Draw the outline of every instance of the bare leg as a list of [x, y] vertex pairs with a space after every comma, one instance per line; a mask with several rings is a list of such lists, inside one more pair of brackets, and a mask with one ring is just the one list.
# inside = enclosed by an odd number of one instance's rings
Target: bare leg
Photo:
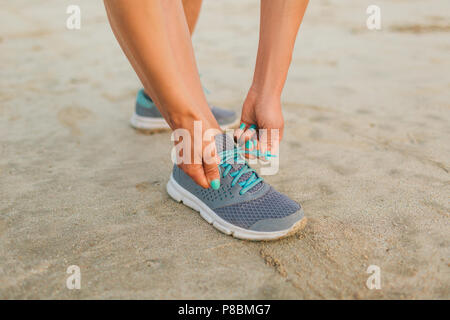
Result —
[[[260, 38], [253, 82], [243, 106], [241, 121], [248, 126], [254, 124], [260, 129], [268, 129], [268, 135], [259, 136], [260, 145], [273, 152], [277, 151], [279, 141], [283, 136], [284, 122], [281, 110], [281, 95], [290, 65], [296, 37], [309, 0], [285, 0], [281, 1], [261, 0]], [[279, 129], [279, 139], [274, 142], [275, 146], [271, 146], [270, 129]], [[247, 129], [241, 137], [242, 131], [238, 129], [235, 134], [245, 141], [254, 134]]]
[[[203, 0], [182, 0], [183, 7], [186, 21], [187, 21], [188, 26], [191, 37], [193, 33], [198, 20], [199, 15], [202, 3]], [[146, 94], [150, 96], [150, 95], [147, 91]]]
[[[188, 27], [182, 5], [181, 0], [133, 0], [131, 4], [130, 0], [105, 0], [105, 5], [113, 31], [122, 48], [142, 82], [146, 91], [150, 93], [158, 108], [172, 129], [182, 128], [188, 130], [193, 138], [193, 124], [195, 120], [202, 122], [203, 131], [211, 128], [220, 129], [206, 101], [199, 78]], [[199, 164], [183, 164], [179, 166], [200, 185], [207, 188], [211, 181], [219, 178], [217, 163], [205, 162], [202, 151], [209, 145], [204, 142], [199, 154], [192, 154], [193, 157], [203, 159]]]
[[191, 35], [191, 37], [193, 33], [198, 20], [199, 15], [202, 3], [203, 0], [184, 0], [182, 1], [185, 15], [189, 28], [189, 30]]

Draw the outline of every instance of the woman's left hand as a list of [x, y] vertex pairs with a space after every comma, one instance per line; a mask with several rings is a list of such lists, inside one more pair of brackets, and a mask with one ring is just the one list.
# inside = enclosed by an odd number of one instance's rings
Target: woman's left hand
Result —
[[236, 129], [234, 135], [237, 142], [242, 145], [248, 150], [259, 150], [262, 155], [269, 154], [274, 155], [278, 155], [279, 145], [283, 136], [284, 126], [284, 120], [281, 109], [280, 96], [273, 96], [265, 97], [251, 88], [243, 105], [241, 117], [241, 125], [239, 129]]

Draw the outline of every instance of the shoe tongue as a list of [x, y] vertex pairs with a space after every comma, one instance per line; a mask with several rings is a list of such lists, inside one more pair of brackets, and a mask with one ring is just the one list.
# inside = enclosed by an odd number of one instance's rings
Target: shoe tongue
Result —
[[[215, 136], [216, 149], [218, 153], [225, 151], [232, 150], [236, 147], [233, 137], [224, 133], [222, 133]], [[227, 161], [227, 163], [230, 163], [233, 169], [229, 172], [233, 172], [241, 169], [245, 164], [243, 163], [236, 163], [232, 158]], [[252, 172], [249, 172], [242, 175], [238, 181], [238, 183], [242, 182], [248, 179], [252, 174]], [[248, 192], [255, 192], [259, 190], [263, 185], [262, 181], [250, 189], [249, 188]]]
[[235, 145], [233, 137], [224, 133], [220, 133], [215, 136], [215, 140], [217, 152], [220, 152], [234, 149]]

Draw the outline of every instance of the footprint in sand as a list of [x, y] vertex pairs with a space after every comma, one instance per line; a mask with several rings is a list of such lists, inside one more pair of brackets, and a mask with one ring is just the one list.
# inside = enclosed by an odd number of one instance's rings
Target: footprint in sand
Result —
[[448, 32], [450, 32], [450, 25], [446, 24], [432, 24], [426, 25], [416, 24], [412, 24], [410, 25], [394, 25], [390, 27], [390, 31], [394, 32], [405, 33], [420, 34], [427, 33]]
[[80, 107], [76, 107], [72, 106], [70, 107], [65, 107], [59, 111], [57, 116], [60, 123], [70, 129], [72, 135], [81, 135], [81, 131], [78, 125], [80, 121], [85, 120], [92, 116], [92, 112], [87, 109]]

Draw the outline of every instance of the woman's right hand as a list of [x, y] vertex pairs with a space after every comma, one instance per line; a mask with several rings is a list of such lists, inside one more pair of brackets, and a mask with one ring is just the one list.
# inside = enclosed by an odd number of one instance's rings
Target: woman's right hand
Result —
[[220, 185], [220, 178], [219, 167], [220, 159], [217, 154], [214, 136], [222, 132], [216, 123], [210, 123], [209, 121], [191, 117], [187, 118], [183, 117], [180, 122], [173, 125], [174, 130], [172, 135], [175, 145], [175, 152], [176, 162], [179, 167], [199, 185], [205, 188], [219, 189]]

